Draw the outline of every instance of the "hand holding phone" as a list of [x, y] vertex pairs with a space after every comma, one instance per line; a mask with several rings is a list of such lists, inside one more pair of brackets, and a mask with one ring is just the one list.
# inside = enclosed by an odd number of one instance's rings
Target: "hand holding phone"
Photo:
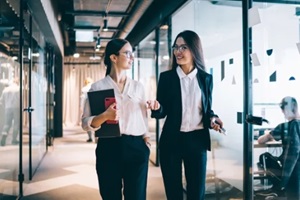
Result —
[[[226, 129], [222, 127], [221, 126], [219, 132], [225, 135], [227, 135]], [[216, 124], [221, 125], [214, 117], [213, 122]]]
[[[116, 99], [113, 97], [108, 97], [106, 98], [105, 99], [105, 109], [106, 109], [111, 105], [114, 103], [116, 103]], [[118, 120], [107, 120], [106, 123], [109, 124], [118, 124]], [[116, 106], [113, 108], [116, 109]]]

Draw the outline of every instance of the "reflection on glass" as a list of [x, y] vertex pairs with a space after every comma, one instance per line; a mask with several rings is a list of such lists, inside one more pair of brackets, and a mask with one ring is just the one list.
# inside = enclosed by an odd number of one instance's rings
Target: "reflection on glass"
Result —
[[[42, 35], [34, 19], [32, 21], [32, 33], [30, 33], [32, 37], [32, 43], [29, 42], [30, 35], [25, 38], [26, 42], [24, 42], [23, 51], [23, 73], [24, 82], [23, 105], [27, 112], [23, 112], [23, 150], [22, 148], [23, 156], [23, 162], [25, 178], [25, 181], [32, 179], [33, 175], [46, 152], [46, 112], [46, 94], [47, 90], [46, 71], [46, 62], [44, 49], [45, 42], [42, 37], [34, 38], [35, 35]], [[26, 14], [24, 16], [26, 22], [29, 22], [30, 15]]]
[[[298, 103], [300, 100], [300, 93], [298, 92], [300, 83], [299, 71], [300, 67], [300, 59], [294, 59], [299, 57], [299, 50], [297, 45], [299, 44], [299, 22], [298, 13], [299, 5], [287, 4], [265, 3], [254, 3], [255, 8], [258, 10], [256, 17], [260, 18], [260, 23], [252, 27], [252, 50], [256, 55], [256, 60], [257, 66], [253, 67], [253, 114], [267, 119], [270, 123], [264, 123], [260, 126], [254, 126], [254, 133], [255, 143], [261, 142], [261, 137], [268, 133], [285, 146], [274, 146], [270, 147], [264, 146], [255, 146], [253, 153], [253, 158], [254, 180], [253, 185], [254, 191], [270, 189], [276, 193], [274, 190], [278, 184], [275, 180], [268, 176], [263, 183], [257, 178], [258, 171], [262, 171], [260, 166], [267, 167], [261, 164], [262, 156], [267, 152], [276, 158], [281, 156], [282, 165], [286, 165], [286, 158], [282, 154], [282, 150], [286, 148], [286, 139], [292, 132], [287, 131], [284, 128], [277, 130], [276, 126], [289, 121], [285, 118], [284, 113], [279, 104], [285, 96], [295, 97]], [[297, 155], [289, 155], [287, 160], [296, 160]], [[289, 185], [299, 185], [299, 176], [298, 180]], [[262, 172], [271, 172], [268, 167]], [[298, 197], [290, 197], [290, 199], [300, 199], [299, 195]], [[277, 132], [284, 137], [276, 137]], [[286, 38], [280, 36], [289, 34]], [[289, 170], [293, 170], [291, 167]], [[280, 196], [283, 198], [286, 196]]]
[[[156, 55], [155, 50], [155, 31], [154, 31], [148, 35], [143, 41], [141, 41], [138, 47], [138, 55], [136, 55], [138, 64], [135, 68], [138, 76], [138, 80], [144, 85], [145, 91], [145, 95], [147, 100], [156, 99], [156, 86], [155, 59]], [[156, 120], [150, 117], [151, 113], [152, 112], [148, 111], [148, 119], [149, 131], [151, 139], [151, 149], [150, 160], [154, 162], [155, 162], [156, 158], [156, 128]]]
[[0, 145], [5, 146], [7, 142], [7, 138], [9, 135], [11, 128], [12, 130], [12, 135], [11, 144], [15, 145], [19, 144], [18, 138], [19, 134], [19, 124], [20, 118], [19, 120], [20, 104], [20, 94], [19, 90], [20, 86], [19, 83], [19, 79], [15, 77], [12, 81], [8, 83], [6, 87], [4, 88], [0, 97], [0, 103], [4, 108], [4, 117], [5, 115], [4, 125], [2, 131], [2, 136]]
[[211, 140], [211, 151], [207, 151], [206, 197], [213, 199], [241, 199], [243, 195], [243, 126], [237, 123], [236, 117], [238, 112], [243, 111], [243, 73], [242, 68], [243, 64], [242, 55], [242, 1], [217, 1], [213, 2], [200, 0], [193, 0], [187, 4], [172, 17], [172, 42], [177, 34], [184, 30], [193, 30], [200, 36], [203, 49], [206, 68], [208, 73], [213, 74], [213, 80], [212, 109], [223, 121], [228, 134], [225, 136], [215, 131], [211, 130], [210, 134]]
[[18, 195], [18, 186], [10, 186], [3, 184], [4, 180], [8, 180], [18, 182], [19, 160], [19, 118], [20, 114], [19, 103], [20, 99], [19, 94], [20, 94], [19, 79], [19, 63], [4, 54], [0, 53], [0, 114], [1, 118], [0, 123], [0, 159], [1, 157], [0, 166], [0, 178], [0, 182], [1, 188], [6, 188], [5, 191], [10, 195]]
[[[144, 86], [146, 99], [152, 100], [156, 99], [157, 81], [156, 74], [169, 69], [169, 59], [170, 61], [168, 50], [168, 25], [156, 32], [160, 33], [157, 36], [155, 30], [151, 33], [139, 44], [135, 62], [134, 65], [134, 71], [133, 73]], [[151, 136], [151, 149], [150, 160], [158, 166], [158, 161], [157, 157], [158, 149], [157, 142], [159, 138], [157, 138], [156, 133], [156, 127], [159, 125], [156, 123], [156, 119], [150, 118], [151, 114], [151, 110], [148, 110], [148, 116], [149, 132]], [[159, 41], [160, 41], [158, 46], [159, 50], [158, 59], [158, 71], [156, 71], [156, 56], [157, 52], [155, 51], [156, 47], [156, 37], [159, 37]], [[164, 120], [165, 119], [161, 119], [159, 127], [162, 127]], [[161, 132], [161, 130], [158, 131]]]

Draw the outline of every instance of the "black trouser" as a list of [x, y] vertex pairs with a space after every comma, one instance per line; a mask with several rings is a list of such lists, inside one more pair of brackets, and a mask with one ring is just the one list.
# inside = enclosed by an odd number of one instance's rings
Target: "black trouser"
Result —
[[206, 168], [207, 158], [207, 149], [205, 144], [203, 144], [203, 135], [204, 135], [202, 130], [198, 130], [190, 132], [180, 133], [180, 135], [174, 144], [170, 145], [167, 141], [168, 139], [162, 137], [162, 140], [166, 140], [160, 142], [160, 160], [165, 189], [168, 200], [183, 200], [182, 168], [182, 161], [183, 161], [186, 180], [187, 186], [187, 200], [203, 200], [205, 195]]
[[101, 194], [103, 200], [122, 200], [122, 187], [125, 200], [146, 200], [146, 192], [148, 168], [148, 163], [150, 151], [144, 141], [142, 136], [134, 136], [122, 135], [121, 137], [115, 138], [99, 138], [96, 150], [96, 167], [98, 178], [100, 194]]

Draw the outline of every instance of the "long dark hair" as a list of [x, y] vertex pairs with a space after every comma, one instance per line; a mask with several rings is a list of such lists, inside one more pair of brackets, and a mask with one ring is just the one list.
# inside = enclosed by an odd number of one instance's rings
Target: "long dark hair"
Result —
[[110, 74], [112, 64], [110, 58], [110, 57], [112, 54], [119, 55], [120, 48], [121, 50], [125, 44], [130, 43], [126, 40], [122, 39], [112, 39], [112, 40], [108, 42], [105, 51], [104, 64], [105, 64], [107, 68], [106, 71], [106, 75]]
[[[187, 46], [191, 52], [193, 58], [193, 62], [194, 66], [204, 71], [206, 70], [205, 67], [204, 59], [201, 41], [199, 36], [194, 32], [190, 30], [186, 30], [184, 31], [179, 33], [174, 41], [173, 46], [175, 46], [176, 42], [179, 37], [183, 38]], [[172, 64], [171, 62], [172, 69], [175, 69], [178, 65], [175, 57], [173, 54]]]

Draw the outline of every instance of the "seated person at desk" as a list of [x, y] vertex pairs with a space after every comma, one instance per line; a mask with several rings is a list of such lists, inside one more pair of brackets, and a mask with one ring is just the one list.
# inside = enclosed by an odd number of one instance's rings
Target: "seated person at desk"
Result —
[[[283, 151], [279, 159], [282, 163], [282, 170], [278, 185], [273, 185], [280, 190], [285, 190], [286, 196], [288, 200], [300, 199], [300, 158], [299, 154], [300, 150], [300, 116], [298, 111], [298, 107], [296, 99], [292, 97], [286, 97], [281, 100], [280, 107], [284, 115], [288, 122], [279, 125], [272, 131], [263, 135], [258, 138], [258, 143], [265, 143], [278, 137], [278, 131], [279, 129], [279, 134], [282, 140], [282, 145]], [[285, 124], [287, 127], [286, 132], [282, 131]]]
[[[271, 180], [274, 189], [276, 190], [280, 185], [281, 176], [282, 172], [282, 168], [284, 151], [282, 150], [281, 154], [279, 156], [275, 156], [268, 152], [262, 153], [259, 157], [259, 164], [261, 168], [263, 168], [269, 172], [267, 176], [269, 180]], [[257, 140], [258, 144], [264, 144], [268, 142], [275, 141], [281, 141], [285, 134], [286, 135], [287, 135], [287, 131], [288, 123], [282, 123], [278, 125], [272, 130], [265, 130], [264, 135], [260, 136]]]

